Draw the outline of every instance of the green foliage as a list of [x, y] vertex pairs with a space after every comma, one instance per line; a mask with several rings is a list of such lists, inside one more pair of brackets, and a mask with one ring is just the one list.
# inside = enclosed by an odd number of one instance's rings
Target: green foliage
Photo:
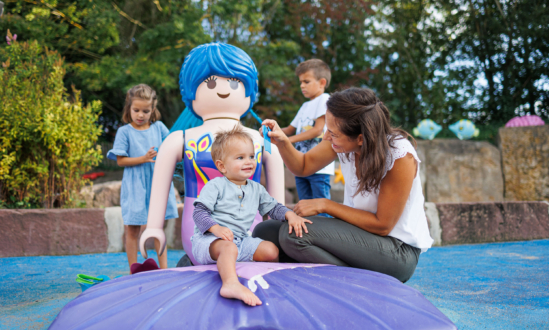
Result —
[[279, 95], [272, 99], [269, 95], [261, 98], [257, 108], [270, 108], [271, 112], [264, 110], [263, 112], [268, 115], [275, 112], [282, 125], [289, 125], [302, 103], [308, 100], [302, 96], [299, 86], [299, 82], [294, 73], [296, 67], [300, 62], [313, 58], [320, 58], [330, 66], [332, 74], [332, 79], [326, 91], [331, 92], [350, 86], [364, 86], [368, 84], [369, 78], [368, 74], [372, 71], [366, 55], [367, 49], [367, 39], [365, 35], [364, 19], [373, 14], [369, 2], [361, 0], [311, 0], [299, 1], [285, 0], [268, 2], [263, 6], [265, 33], [271, 44], [292, 45], [291, 52], [287, 51], [273, 54], [276, 58], [276, 67], [269, 68], [271, 72], [277, 72], [280, 80], [269, 83], [272, 87], [264, 90], [266, 94]]
[[97, 100], [84, 107], [81, 102], [78, 90], [73, 90], [73, 101], [69, 100], [63, 82], [65, 72], [62, 59], [58, 53], [35, 42], [13, 42], [11, 46], [0, 47], [0, 106], [0, 207], [68, 207], [77, 205], [74, 194], [78, 192], [85, 182], [81, 176], [93, 166], [97, 165], [101, 158], [101, 149], [95, 145], [101, 130], [96, 123], [102, 106]]
[[[373, 88], [391, 110], [395, 124], [411, 130], [422, 119], [429, 118], [446, 127], [459, 119], [468, 118], [481, 125], [500, 125], [516, 115], [535, 114], [549, 120], [549, 26], [546, 22], [549, 12], [548, 1], [536, 0], [387, 0], [380, 2], [360, 0], [219, 0], [205, 1], [183, 0], [92, 0], [18, 1], [6, 1], [6, 12], [0, 22], [0, 34], [4, 35], [9, 27], [22, 40], [36, 40], [59, 52], [65, 59], [68, 69], [64, 86], [73, 84], [80, 89], [84, 100], [102, 100], [103, 110], [100, 120], [114, 137], [127, 89], [137, 83], [148, 83], [158, 92], [160, 113], [169, 127], [184, 109], [178, 87], [178, 75], [184, 58], [194, 46], [213, 41], [226, 42], [242, 47], [254, 60], [259, 71], [259, 99], [254, 107], [262, 117], [276, 117], [283, 126], [288, 124], [304, 101], [294, 69], [303, 60], [320, 57], [332, 68], [332, 81], [327, 91], [332, 92], [352, 85]], [[251, 118], [246, 124], [253, 125]]]
[[398, 123], [406, 127], [414, 127], [421, 119], [430, 118], [445, 126], [465, 117], [488, 127], [501, 125], [516, 115], [535, 114], [549, 120], [549, 71], [547, 63], [549, 56], [549, 26], [547, 22], [549, 7], [547, 1], [527, 0], [504, 1], [498, 0], [473, 0], [469, 1], [453, 0], [387, 0], [377, 7], [375, 19], [367, 20], [368, 31], [374, 39], [374, 45], [371, 49], [374, 67], [380, 71], [372, 76], [372, 85], [391, 106]]
[[[448, 70], [461, 89], [473, 98], [474, 102], [462, 102], [463, 106], [468, 112], [472, 112], [478, 122], [505, 122], [516, 115], [537, 114], [546, 119], [549, 117], [549, 88], [543, 85], [549, 84], [549, 25], [546, 20], [549, 15], [549, 2], [542, 0], [524, 0], [502, 1], [471, 0], [464, 6], [462, 1], [452, 0], [439, 0], [438, 5], [440, 12], [444, 14], [445, 20], [440, 26], [440, 31], [446, 31], [447, 38], [445, 49], [440, 53], [447, 63], [456, 63]], [[476, 87], [472, 82], [478, 77], [482, 77], [485, 83]]]

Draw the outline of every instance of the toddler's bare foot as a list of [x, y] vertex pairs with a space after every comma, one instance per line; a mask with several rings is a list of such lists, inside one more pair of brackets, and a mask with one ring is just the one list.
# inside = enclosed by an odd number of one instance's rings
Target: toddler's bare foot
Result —
[[252, 306], [261, 305], [262, 303], [260, 299], [253, 293], [247, 288], [237, 281], [238, 282], [224, 283], [222, 286], [220, 293], [221, 297], [237, 299], [241, 300], [248, 305]]

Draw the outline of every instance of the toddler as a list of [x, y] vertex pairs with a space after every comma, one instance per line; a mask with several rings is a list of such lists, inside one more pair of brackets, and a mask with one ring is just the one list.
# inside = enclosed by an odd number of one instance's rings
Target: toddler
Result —
[[[119, 166], [125, 167], [123, 176], [120, 201], [125, 229], [125, 245], [129, 266], [137, 262], [138, 239], [141, 232], [146, 227], [148, 214], [151, 188], [155, 158], [157, 154], [156, 148], [160, 147], [162, 140], [168, 136], [169, 132], [165, 125], [159, 121], [160, 114], [156, 107], [157, 101], [156, 93], [152, 88], [144, 84], [140, 84], [130, 89], [127, 93], [122, 121], [128, 123], [117, 130], [113, 149], [108, 152], [107, 157], [116, 161]], [[178, 215], [173, 184], [172, 184], [169, 195], [165, 219], [178, 218]], [[167, 251], [158, 256], [160, 268], [167, 268]], [[158, 253], [160, 246], [156, 240], [155, 247]]]
[[[301, 90], [304, 96], [310, 100], [302, 105], [296, 116], [288, 127], [282, 128], [282, 131], [289, 137], [289, 141], [295, 144], [295, 148], [302, 153], [306, 153], [317, 145], [322, 139], [324, 131], [325, 121], [325, 116], [327, 108], [326, 103], [329, 98], [329, 94], [325, 93], [325, 89], [329, 84], [331, 77], [329, 66], [321, 60], [317, 59], [312, 59], [307, 61], [300, 63], [296, 69], [296, 75], [299, 77]], [[330, 199], [330, 176], [334, 174], [334, 162], [314, 174], [306, 177], [296, 177], [296, 186], [299, 199], [310, 199], [325, 198]], [[324, 216], [329, 216], [326, 214], [318, 214]]]
[[257, 211], [262, 215], [268, 214], [271, 218], [282, 221], [287, 219], [290, 227], [289, 232], [301, 237], [303, 231], [308, 232], [305, 223], [313, 223], [297, 215], [271, 197], [262, 185], [249, 179], [254, 173], [256, 169], [255, 153], [252, 138], [238, 123], [232, 130], [217, 133], [211, 148], [211, 154], [217, 169], [224, 175], [210, 181], [204, 186], [194, 204], [193, 219], [195, 223], [195, 232], [191, 239], [193, 255], [199, 264], [216, 264], [223, 284], [220, 290], [220, 295], [226, 298], [238, 299], [251, 306], [261, 305], [262, 303], [257, 296], [239, 282], [236, 272], [236, 262], [257, 261], [278, 262], [278, 248], [271, 242], [248, 236], [248, 232], [252, 224]]

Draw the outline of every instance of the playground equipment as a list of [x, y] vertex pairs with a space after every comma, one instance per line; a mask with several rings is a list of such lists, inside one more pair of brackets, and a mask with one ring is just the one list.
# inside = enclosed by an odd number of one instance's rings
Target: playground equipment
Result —
[[[240, 282], [254, 292], [263, 302], [262, 306], [251, 307], [238, 300], [227, 299], [220, 296], [221, 280], [215, 264], [141, 272], [95, 285], [66, 305], [49, 328], [51, 329], [278, 329], [456, 329], [451, 321], [417, 291], [392, 277], [371, 271], [329, 265], [264, 263], [237, 263], [236, 269]], [[176, 124], [183, 129], [173, 131], [162, 144], [158, 153], [154, 172], [147, 228], [140, 239], [141, 254], [146, 258], [145, 241], [150, 238], [158, 239], [163, 252], [166, 242], [162, 228], [170, 185], [176, 164], [183, 161], [186, 193], [182, 222], [182, 237], [184, 248], [195, 265], [190, 240], [194, 225], [192, 218], [193, 203], [207, 181], [220, 176], [211, 158], [210, 149], [216, 132], [232, 128], [252, 108], [257, 92], [257, 70], [248, 55], [237, 47], [214, 43], [200, 46], [192, 50], [185, 60], [180, 76], [181, 92], [187, 108]], [[277, 148], [273, 144], [271, 153], [263, 151], [262, 140], [257, 130], [246, 129], [253, 137], [258, 167], [252, 179], [258, 181], [261, 174], [261, 163], [265, 165], [268, 192], [281, 203], [284, 203], [284, 185], [283, 164]], [[256, 216], [255, 223], [263, 220]]]

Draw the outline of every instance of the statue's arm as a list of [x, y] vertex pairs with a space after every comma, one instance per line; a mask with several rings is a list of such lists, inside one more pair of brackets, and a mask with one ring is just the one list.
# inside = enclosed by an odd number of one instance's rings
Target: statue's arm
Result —
[[161, 145], [156, 158], [155, 166], [152, 183], [148, 217], [146, 229], [141, 236], [139, 244], [140, 250], [143, 257], [147, 258], [145, 247], [146, 240], [150, 238], [155, 238], [159, 241], [161, 248], [158, 255], [162, 255], [165, 249], [166, 241], [163, 228], [169, 193], [171, 186], [176, 164], [182, 160], [183, 155], [184, 137], [182, 131], [175, 131], [168, 136]]
[[284, 169], [284, 165], [279, 151], [277, 147], [273, 144], [271, 147], [271, 153], [265, 152], [263, 154], [264, 163], [265, 167], [265, 172], [267, 184], [267, 189], [268, 193], [280, 203], [285, 205], [285, 192]]

